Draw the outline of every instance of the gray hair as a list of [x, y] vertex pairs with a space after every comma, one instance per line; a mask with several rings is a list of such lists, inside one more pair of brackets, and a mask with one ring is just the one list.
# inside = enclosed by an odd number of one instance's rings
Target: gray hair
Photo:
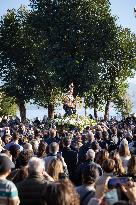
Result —
[[49, 146], [49, 152], [55, 154], [59, 151], [59, 144], [55, 142], [52, 142]]
[[32, 146], [30, 143], [26, 143], [24, 146], [25, 151], [26, 150], [30, 150], [33, 151]]
[[45, 164], [44, 160], [40, 159], [36, 157], [33, 157], [29, 160], [28, 165], [28, 169], [29, 173], [36, 172], [36, 173], [40, 173], [44, 171], [45, 169]]

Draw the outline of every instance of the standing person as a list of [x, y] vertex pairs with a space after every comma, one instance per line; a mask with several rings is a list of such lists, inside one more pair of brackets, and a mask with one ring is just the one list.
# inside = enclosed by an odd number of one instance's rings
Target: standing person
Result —
[[45, 171], [45, 165], [43, 160], [36, 157], [32, 157], [29, 161], [28, 166], [28, 177], [22, 181], [17, 184], [18, 191], [19, 193], [20, 201], [20, 205], [41, 205], [41, 196], [43, 189], [46, 186], [44, 185], [47, 181], [45, 178], [45, 174], [49, 180], [51, 179]]
[[0, 204], [3, 205], [19, 205], [19, 201], [18, 192], [16, 187], [14, 183], [6, 179], [9, 174], [11, 173], [11, 169], [14, 168], [14, 164], [12, 162], [7, 156], [1, 155], [0, 158]]
[[82, 185], [77, 187], [76, 190], [80, 196], [80, 205], [86, 205], [89, 201], [91, 198], [95, 196], [95, 183], [99, 177], [99, 173], [97, 167], [98, 166], [92, 165], [90, 166], [86, 166], [84, 170], [83, 169], [82, 178]]
[[9, 150], [12, 145], [14, 145], [21, 151], [23, 151], [23, 147], [20, 145], [19, 144], [19, 133], [15, 132], [14, 131], [12, 138], [13, 140], [9, 143], [5, 145], [5, 149]]
[[54, 142], [50, 144], [49, 147], [49, 154], [44, 158], [45, 164], [45, 170], [47, 171], [50, 164], [52, 160], [57, 158], [57, 154], [59, 151], [59, 144], [55, 142]]
[[127, 172], [127, 168], [128, 162], [131, 157], [130, 151], [127, 143], [124, 142], [120, 144], [119, 149], [119, 154], [122, 161], [123, 166], [126, 172]]
[[51, 163], [52, 163], [52, 161], [58, 158], [60, 159], [63, 165], [64, 172], [66, 175], [67, 176], [68, 176], [68, 172], [66, 163], [65, 162], [63, 157], [59, 155], [62, 153], [59, 153], [59, 144], [55, 142], [54, 142], [50, 144], [49, 147], [49, 152], [48, 156], [47, 156], [43, 159], [45, 162], [45, 171], [48, 171], [49, 168]]
[[92, 149], [92, 145], [95, 141], [95, 140], [93, 132], [89, 131], [87, 135], [87, 141], [84, 145], [80, 147], [78, 157], [78, 164], [82, 164], [80, 163], [85, 162], [86, 158], [86, 154], [89, 149]]
[[60, 140], [56, 135], [56, 130], [54, 129], [50, 129], [49, 136], [46, 140], [45, 138], [45, 142], [49, 145], [53, 142], [54, 142], [58, 143]]
[[100, 165], [94, 162], [95, 158], [95, 152], [91, 149], [89, 149], [86, 154], [86, 161], [78, 166], [77, 170], [76, 171], [76, 185], [81, 185], [82, 183], [82, 176], [86, 167], [90, 167], [93, 166], [97, 167], [99, 174], [100, 177], [103, 173], [103, 171]]
[[69, 175], [70, 180], [73, 182], [75, 182], [75, 173], [77, 166], [78, 159], [77, 156], [77, 152], [72, 150], [70, 147], [71, 145], [71, 139], [68, 135], [68, 137], [66, 137], [63, 139], [63, 143], [62, 156], [63, 157], [68, 169]]
[[60, 174], [63, 174], [64, 172], [62, 161], [58, 158], [54, 159], [53, 159], [50, 164], [48, 168], [47, 173], [55, 180], [53, 181], [58, 181], [59, 179]]
[[[42, 205], [80, 205], [79, 195], [77, 193], [74, 186], [73, 185], [69, 180], [62, 180], [52, 183], [46, 185], [44, 191], [43, 189], [42, 198]], [[37, 205], [39, 205], [38, 203]]]

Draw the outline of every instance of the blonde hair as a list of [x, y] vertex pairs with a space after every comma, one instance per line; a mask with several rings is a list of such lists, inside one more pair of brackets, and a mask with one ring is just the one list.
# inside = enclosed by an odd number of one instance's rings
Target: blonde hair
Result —
[[59, 179], [59, 174], [64, 172], [63, 167], [63, 165], [60, 159], [56, 158], [52, 160], [49, 166], [47, 171], [50, 176], [56, 181]]
[[125, 170], [123, 166], [122, 161], [119, 155], [119, 154], [114, 151], [115, 152], [111, 152], [110, 154], [110, 158], [114, 160], [115, 162], [115, 175], [121, 175], [125, 174]]
[[119, 147], [119, 155], [123, 157], [126, 157], [131, 155], [130, 152], [129, 148], [127, 144], [121, 144]]

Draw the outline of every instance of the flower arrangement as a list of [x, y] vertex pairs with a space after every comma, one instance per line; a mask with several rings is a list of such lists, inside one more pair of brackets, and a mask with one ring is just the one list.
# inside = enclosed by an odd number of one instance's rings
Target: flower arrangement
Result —
[[60, 127], [64, 127], [69, 130], [76, 129], [80, 129], [78, 130], [82, 131], [88, 126], [92, 125], [96, 125], [96, 121], [92, 119], [88, 118], [90, 117], [80, 116], [76, 114], [72, 114], [74, 115], [68, 116], [59, 117], [55, 119], [54, 120], [53, 124], [55, 124], [57, 128]]

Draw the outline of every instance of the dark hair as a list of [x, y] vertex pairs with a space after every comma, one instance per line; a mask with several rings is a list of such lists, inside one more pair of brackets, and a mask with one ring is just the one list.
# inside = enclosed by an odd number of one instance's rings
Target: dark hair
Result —
[[97, 166], [95, 165], [90, 165], [92, 166], [89, 165], [85, 167], [83, 171], [82, 178], [83, 184], [92, 184], [97, 180], [99, 176], [99, 172]]
[[63, 139], [63, 143], [66, 147], [70, 145], [71, 143], [71, 138], [72, 137], [68, 136]]
[[18, 140], [19, 138], [19, 133], [18, 132], [14, 132], [12, 137], [14, 141], [15, 140]]
[[41, 141], [38, 147], [38, 150], [37, 157], [41, 158], [39, 157], [44, 157], [46, 154], [47, 144], [42, 141]]
[[28, 150], [24, 150], [26, 151], [21, 151], [19, 154], [18, 158], [19, 166], [26, 166], [27, 165], [29, 160], [32, 156], [32, 152]]
[[102, 137], [102, 132], [101, 131], [97, 131], [95, 134], [95, 138], [96, 140], [100, 140]]
[[80, 203], [79, 197], [72, 183], [68, 180], [62, 180], [60, 181], [48, 184], [45, 185], [45, 188], [42, 194], [42, 205], [79, 205]]
[[107, 150], [105, 149], [103, 149], [99, 151], [96, 157], [96, 163], [100, 164], [102, 167], [102, 165], [104, 161], [105, 160], [109, 158], [109, 154]]
[[131, 175], [136, 176], [136, 156], [132, 155], [133, 156], [129, 159], [127, 167], [128, 167], [127, 171], [129, 175]]
[[94, 142], [93, 141], [92, 146], [91, 148], [95, 151], [99, 149], [100, 149], [99, 143], [98, 142]]
[[17, 158], [20, 152], [19, 148], [14, 144], [10, 146], [9, 149], [10, 153], [12, 156], [13, 160]]

